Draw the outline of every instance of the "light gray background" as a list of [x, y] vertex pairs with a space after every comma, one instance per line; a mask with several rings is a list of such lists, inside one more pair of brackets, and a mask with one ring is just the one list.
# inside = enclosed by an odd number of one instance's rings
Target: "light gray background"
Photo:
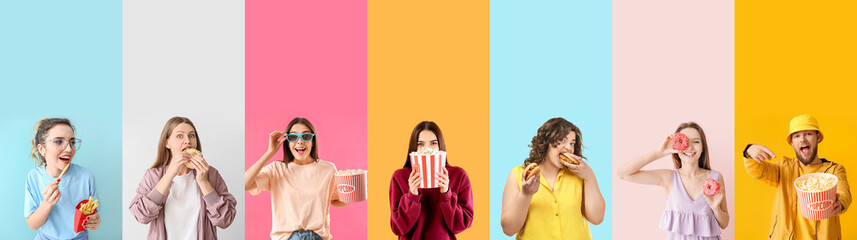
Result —
[[218, 229], [218, 238], [223, 239], [244, 239], [244, 192], [243, 188], [244, 146], [244, 1], [125, 1], [123, 3], [123, 119], [122, 164], [123, 234], [123, 239], [143, 239], [147, 235], [148, 225], [137, 222], [127, 210], [144, 173], [154, 162], [159, 134], [167, 120], [174, 116], [182, 116], [190, 118], [196, 126], [206, 159], [210, 165], [218, 169], [238, 203], [236, 219], [228, 229]]

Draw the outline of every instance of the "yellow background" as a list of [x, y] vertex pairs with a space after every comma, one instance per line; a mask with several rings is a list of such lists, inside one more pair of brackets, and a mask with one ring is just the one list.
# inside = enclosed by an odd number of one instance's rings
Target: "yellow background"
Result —
[[[783, 156], [795, 157], [794, 149], [786, 142], [789, 121], [792, 117], [805, 113], [813, 114], [818, 120], [825, 138], [819, 146], [819, 156], [844, 165], [849, 174], [848, 182], [854, 186], [857, 169], [857, 99], [857, 76], [855, 72], [857, 64], [857, 38], [855, 34], [857, 2], [851, 0], [846, 3], [778, 1], [736, 1], [736, 20], [735, 133], [736, 203], [735, 207], [736, 239], [766, 239], [770, 230], [770, 220], [775, 189], [749, 177], [744, 169], [741, 154], [747, 143], [764, 144], [773, 150], [779, 159]], [[843, 239], [857, 239], [857, 212], [852, 204], [849, 211], [842, 215]], [[852, 197], [856, 191], [851, 188]]]
[[489, 167], [489, 21], [487, 0], [474, 1], [435, 2], [388, 0], [369, 0], [368, 5], [368, 166], [369, 170], [368, 239], [397, 239], [391, 230], [388, 192], [392, 173], [404, 164], [409, 137], [414, 126], [422, 120], [431, 120], [439, 124], [446, 140], [450, 164], [461, 167], [466, 171], [470, 179], [474, 198], [474, 220], [471, 228], [458, 235], [458, 239], [485, 239], [489, 234]]

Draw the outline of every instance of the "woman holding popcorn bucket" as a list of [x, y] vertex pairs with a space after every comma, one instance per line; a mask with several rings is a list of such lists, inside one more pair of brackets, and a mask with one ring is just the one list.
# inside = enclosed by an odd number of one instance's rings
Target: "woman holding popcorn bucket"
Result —
[[552, 118], [545, 122], [537, 131], [531, 141], [529, 157], [524, 160], [524, 164], [513, 169], [508, 176], [503, 195], [501, 219], [501, 225], [505, 234], [511, 236], [516, 234], [516, 239], [592, 239], [588, 223], [599, 224], [603, 221], [606, 205], [597, 183], [594, 172], [582, 158], [582, 135], [579, 128], [564, 118]]
[[74, 156], [81, 146], [81, 140], [75, 137], [75, 131], [69, 120], [64, 118], [45, 118], [36, 123], [32, 145], [31, 156], [35, 162], [35, 168], [28, 173], [26, 185], [24, 210], [26, 221], [30, 228], [38, 231], [34, 239], [88, 239], [88, 230], [95, 230], [99, 228], [101, 220], [95, 208], [82, 210], [87, 214], [82, 214], [79, 206], [88, 202], [91, 197], [97, 198], [95, 180], [93, 174], [87, 169], [71, 162]]
[[439, 239], [456, 239], [455, 235], [462, 232], [471, 226], [473, 218], [473, 206], [470, 182], [466, 173], [462, 168], [449, 165], [446, 161], [446, 149], [444, 137], [438, 125], [429, 121], [425, 121], [418, 124], [413, 130], [410, 138], [408, 152], [404, 167], [395, 171], [391, 180], [389, 195], [391, 214], [391, 229], [401, 239]]
[[[271, 192], [272, 216], [273, 220], [271, 234], [271, 239], [308, 240], [323, 240], [331, 239], [329, 210], [330, 206], [343, 207], [351, 202], [340, 201], [336, 181], [341, 177], [343, 191], [348, 195], [348, 200], [358, 201], [365, 200], [365, 181], [366, 172], [361, 170], [337, 171], [333, 163], [319, 159], [316, 131], [310, 121], [304, 118], [293, 118], [284, 131], [270, 132], [267, 151], [249, 168], [245, 172], [245, 190], [254, 196], [264, 191]], [[282, 161], [275, 161], [267, 164], [286, 142], [288, 142]], [[364, 193], [363, 197], [356, 197], [360, 191]]]

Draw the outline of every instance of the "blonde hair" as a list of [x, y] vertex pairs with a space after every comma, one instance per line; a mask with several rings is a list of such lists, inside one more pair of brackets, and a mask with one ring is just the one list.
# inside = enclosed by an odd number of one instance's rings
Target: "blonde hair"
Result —
[[66, 125], [72, 128], [74, 132], [74, 128], [68, 119], [64, 118], [43, 118], [37, 122], [34, 128], [34, 136], [32, 139], [32, 147], [31, 151], [30, 156], [34, 161], [34, 167], [37, 168], [46, 163], [45, 156], [41, 154], [38, 150], [38, 145], [43, 144], [47, 136], [47, 132], [55, 126], [60, 125]]

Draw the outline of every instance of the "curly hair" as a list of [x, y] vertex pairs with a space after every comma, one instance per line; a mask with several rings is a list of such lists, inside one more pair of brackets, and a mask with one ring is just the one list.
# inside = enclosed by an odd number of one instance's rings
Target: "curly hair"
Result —
[[574, 154], [584, 158], [583, 153], [582, 134], [580, 130], [577, 126], [565, 119], [560, 117], [556, 117], [548, 120], [537, 130], [537, 134], [531, 140], [529, 157], [524, 160], [524, 165], [531, 163], [542, 163], [547, 156], [548, 148], [557, 146], [562, 139], [566, 137], [569, 133], [574, 132], [576, 136], [576, 140], [574, 144]]

